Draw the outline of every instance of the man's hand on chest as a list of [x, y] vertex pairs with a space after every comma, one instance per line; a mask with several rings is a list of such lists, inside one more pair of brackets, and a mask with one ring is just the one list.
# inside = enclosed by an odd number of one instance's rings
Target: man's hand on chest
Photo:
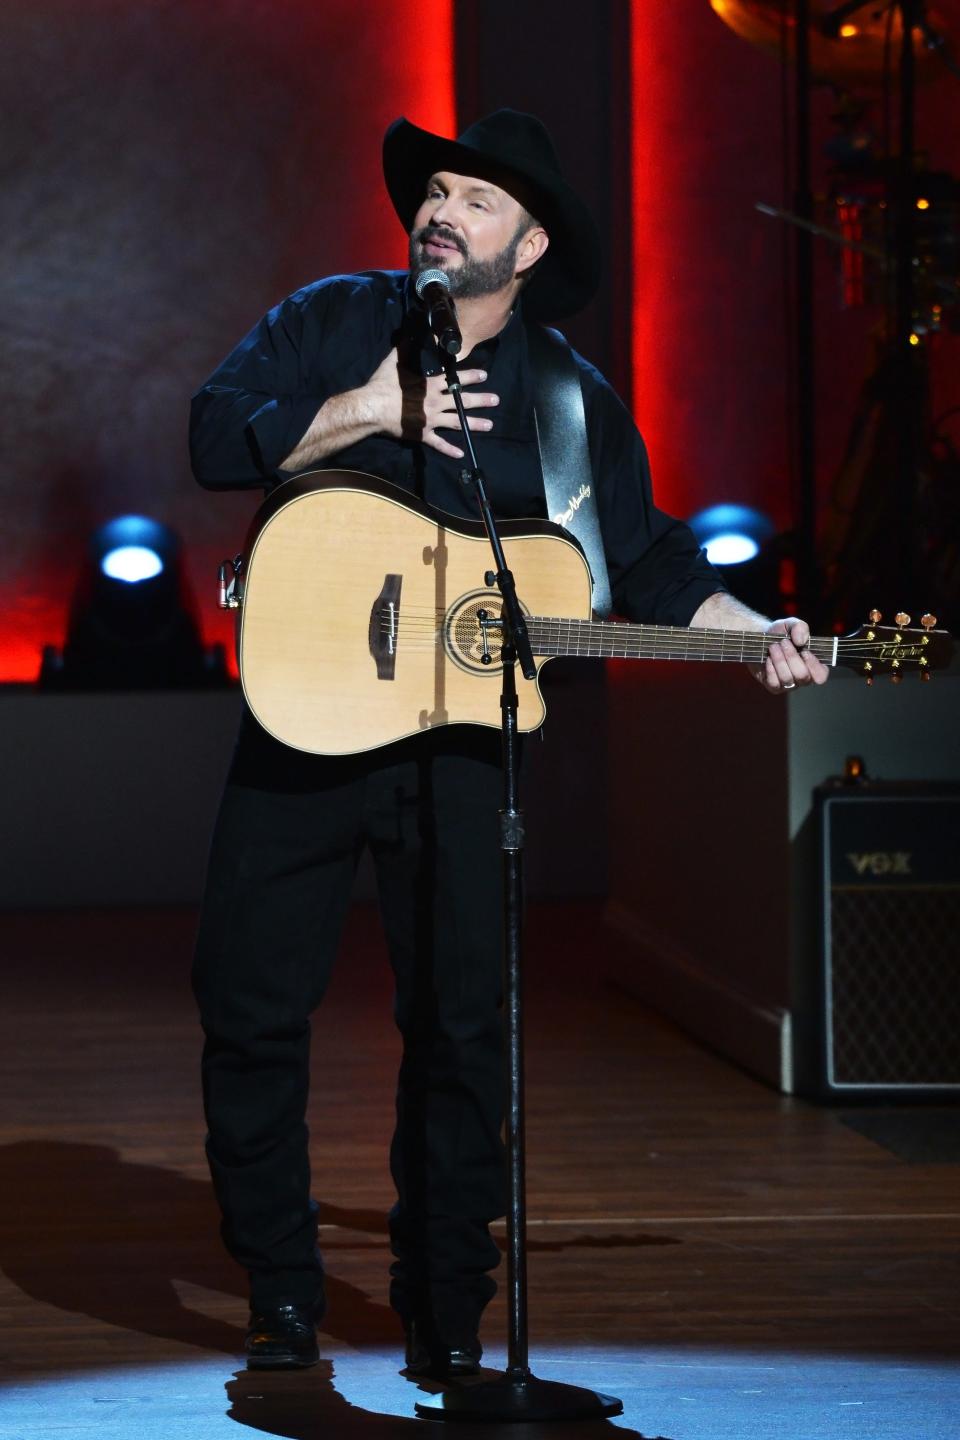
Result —
[[[404, 366], [395, 347], [379, 365], [364, 389], [379, 431], [395, 438], [424, 444], [451, 458], [462, 458], [464, 452], [437, 432], [442, 430], [457, 431], [462, 428], [443, 375], [426, 376]], [[499, 405], [499, 396], [489, 392], [470, 391], [465, 389], [461, 397], [467, 411], [488, 409]], [[487, 379], [487, 373], [479, 368], [459, 371], [463, 386], [480, 385]], [[493, 427], [493, 420], [483, 415], [468, 415], [468, 426], [473, 431], [490, 431]]]

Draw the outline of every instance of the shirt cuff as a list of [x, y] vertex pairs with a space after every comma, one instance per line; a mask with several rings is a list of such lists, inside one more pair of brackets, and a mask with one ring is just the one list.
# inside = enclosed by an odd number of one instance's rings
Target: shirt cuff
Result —
[[309, 396], [296, 399], [288, 398], [273, 398], [263, 404], [249, 419], [246, 426], [246, 434], [254, 460], [266, 480], [280, 479], [279, 468], [283, 461], [295, 448], [310, 426], [323, 401], [322, 397]]
[[727, 594], [727, 587], [717, 578], [693, 577], [685, 581], [668, 585], [657, 598], [655, 610], [655, 623], [683, 627], [688, 626], [702, 603], [712, 595], [722, 592]]

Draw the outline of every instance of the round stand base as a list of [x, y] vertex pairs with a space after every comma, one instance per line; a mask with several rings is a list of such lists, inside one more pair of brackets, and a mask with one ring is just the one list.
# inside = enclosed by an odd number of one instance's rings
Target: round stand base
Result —
[[573, 1385], [541, 1380], [531, 1375], [515, 1379], [508, 1375], [490, 1381], [456, 1387], [415, 1404], [415, 1411], [419, 1416], [436, 1421], [534, 1422], [594, 1419], [622, 1414], [622, 1402], [616, 1398]]

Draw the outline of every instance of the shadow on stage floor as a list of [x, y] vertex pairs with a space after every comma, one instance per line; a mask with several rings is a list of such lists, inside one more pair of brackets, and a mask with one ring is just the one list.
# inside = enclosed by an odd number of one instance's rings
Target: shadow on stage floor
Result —
[[[300, 1376], [266, 1377], [268, 1382], [242, 1371], [225, 1386], [230, 1402], [229, 1417], [242, 1425], [292, 1440], [317, 1440], [318, 1433], [349, 1437], [375, 1437], [386, 1440], [428, 1427], [440, 1433], [451, 1434], [448, 1426], [419, 1419], [368, 1412], [350, 1404], [334, 1387], [335, 1366], [328, 1361]], [[662, 1436], [644, 1436], [640, 1431], [600, 1420], [592, 1422], [532, 1424], [467, 1425], [467, 1433], [475, 1440], [492, 1432], [506, 1440], [537, 1440], [541, 1437], [579, 1437], [583, 1440], [599, 1440], [600, 1436], [633, 1437], [637, 1440], [669, 1440]], [[416, 1400], [441, 1388], [411, 1381], [411, 1410]]]
[[[124, 1162], [115, 1150], [102, 1145], [24, 1140], [0, 1147], [0, 1267], [19, 1290], [35, 1301], [121, 1329], [235, 1357], [242, 1351], [243, 1329], [186, 1307], [177, 1293], [180, 1282], [243, 1299], [246, 1277], [218, 1249], [215, 1209], [208, 1184], [154, 1166]], [[415, 1400], [442, 1387], [410, 1379], [410, 1419], [376, 1410], [378, 1392], [395, 1394], [399, 1352], [397, 1319], [386, 1305], [374, 1303], [359, 1288], [328, 1275], [329, 1317], [324, 1324], [325, 1334], [369, 1355], [370, 1369], [364, 1392], [373, 1409], [352, 1404], [335, 1388], [336, 1358], [294, 1375], [235, 1371], [225, 1385], [228, 1418], [251, 1428], [295, 1440], [313, 1440], [318, 1435], [390, 1437], [426, 1422], [411, 1418]], [[321, 1205], [320, 1222], [377, 1238], [351, 1240], [349, 1248], [379, 1248], [387, 1259], [385, 1217], [372, 1210], [350, 1210]], [[562, 1241], [532, 1242], [530, 1247], [555, 1251], [573, 1245], [611, 1246], [612, 1238], [586, 1236]], [[89, 1366], [101, 1374], [110, 1367], [110, 1350], [96, 1345], [89, 1350]], [[569, 1428], [584, 1440], [612, 1430], [604, 1421]], [[627, 1242], [639, 1245], [672, 1243], [667, 1237], [641, 1236]], [[542, 1427], [523, 1424], [516, 1431], [533, 1440]], [[551, 1424], [547, 1431], [558, 1440], [569, 1431], [566, 1425]], [[61, 1353], [51, 1362], [50, 1373], [64, 1370]], [[643, 1438], [639, 1432], [619, 1426], [615, 1433]], [[176, 1387], [189, 1385], [178, 1365]], [[513, 1435], [513, 1426], [498, 1426], [498, 1435]], [[207, 1386], [217, 1367], [203, 1367]], [[40, 1369], [36, 1352], [30, 1367], [35, 1377]], [[328, 1249], [337, 1249], [335, 1235], [328, 1235]], [[159, 1385], [166, 1366], [156, 1370]]]
[[[247, 1286], [241, 1271], [223, 1254], [217, 1235], [217, 1214], [209, 1184], [156, 1166], [127, 1162], [108, 1146], [26, 1139], [0, 1147], [0, 1268], [22, 1292], [39, 1302], [143, 1334], [234, 1355], [242, 1349], [243, 1330], [192, 1311], [181, 1302], [175, 1281], [244, 1298]], [[325, 1333], [358, 1347], [397, 1344], [398, 1320], [388, 1306], [372, 1302], [360, 1289], [328, 1273]], [[350, 1251], [366, 1248], [358, 1234], [374, 1237], [366, 1247], [383, 1251], [387, 1263], [387, 1217], [373, 1209], [349, 1209], [320, 1202], [319, 1223], [352, 1232]], [[679, 1244], [679, 1239], [665, 1235], [583, 1235], [554, 1239], [529, 1238], [528, 1251], [554, 1253], [573, 1248], [605, 1250]], [[327, 1233], [322, 1248], [333, 1253], [344, 1243]]]

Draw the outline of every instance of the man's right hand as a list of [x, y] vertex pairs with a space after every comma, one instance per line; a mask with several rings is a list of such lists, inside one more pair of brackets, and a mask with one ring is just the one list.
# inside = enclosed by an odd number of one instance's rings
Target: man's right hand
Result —
[[[403, 368], [397, 350], [392, 349], [362, 389], [371, 414], [376, 418], [378, 430], [397, 438], [421, 442], [452, 458], [463, 458], [464, 451], [448, 441], [437, 431], [461, 429], [459, 418], [446, 386], [445, 375], [425, 377]], [[464, 391], [462, 397], [466, 411], [499, 405], [499, 396], [492, 393]], [[458, 371], [463, 386], [479, 384], [487, 379], [486, 372], [479, 368]], [[467, 422], [471, 431], [490, 431], [494, 422], [487, 417], [470, 415]]]
[[[280, 474], [292, 474], [318, 463], [375, 433], [421, 442], [452, 458], [461, 459], [465, 452], [440, 435], [439, 430], [460, 431], [460, 422], [442, 375], [426, 378], [402, 365], [396, 349], [391, 350], [364, 386], [330, 397], [318, 411], [304, 436], [280, 465]], [[496, 406], [500, 398], [494, 393], [462, 392], [465, 410]], [[459, 371], [464, 386], [482, 383], [487, 376], [480, 368]], [[482, 416], [468, 416], [469, 429], [479, 431], [491, 430], [493, 422]]]

